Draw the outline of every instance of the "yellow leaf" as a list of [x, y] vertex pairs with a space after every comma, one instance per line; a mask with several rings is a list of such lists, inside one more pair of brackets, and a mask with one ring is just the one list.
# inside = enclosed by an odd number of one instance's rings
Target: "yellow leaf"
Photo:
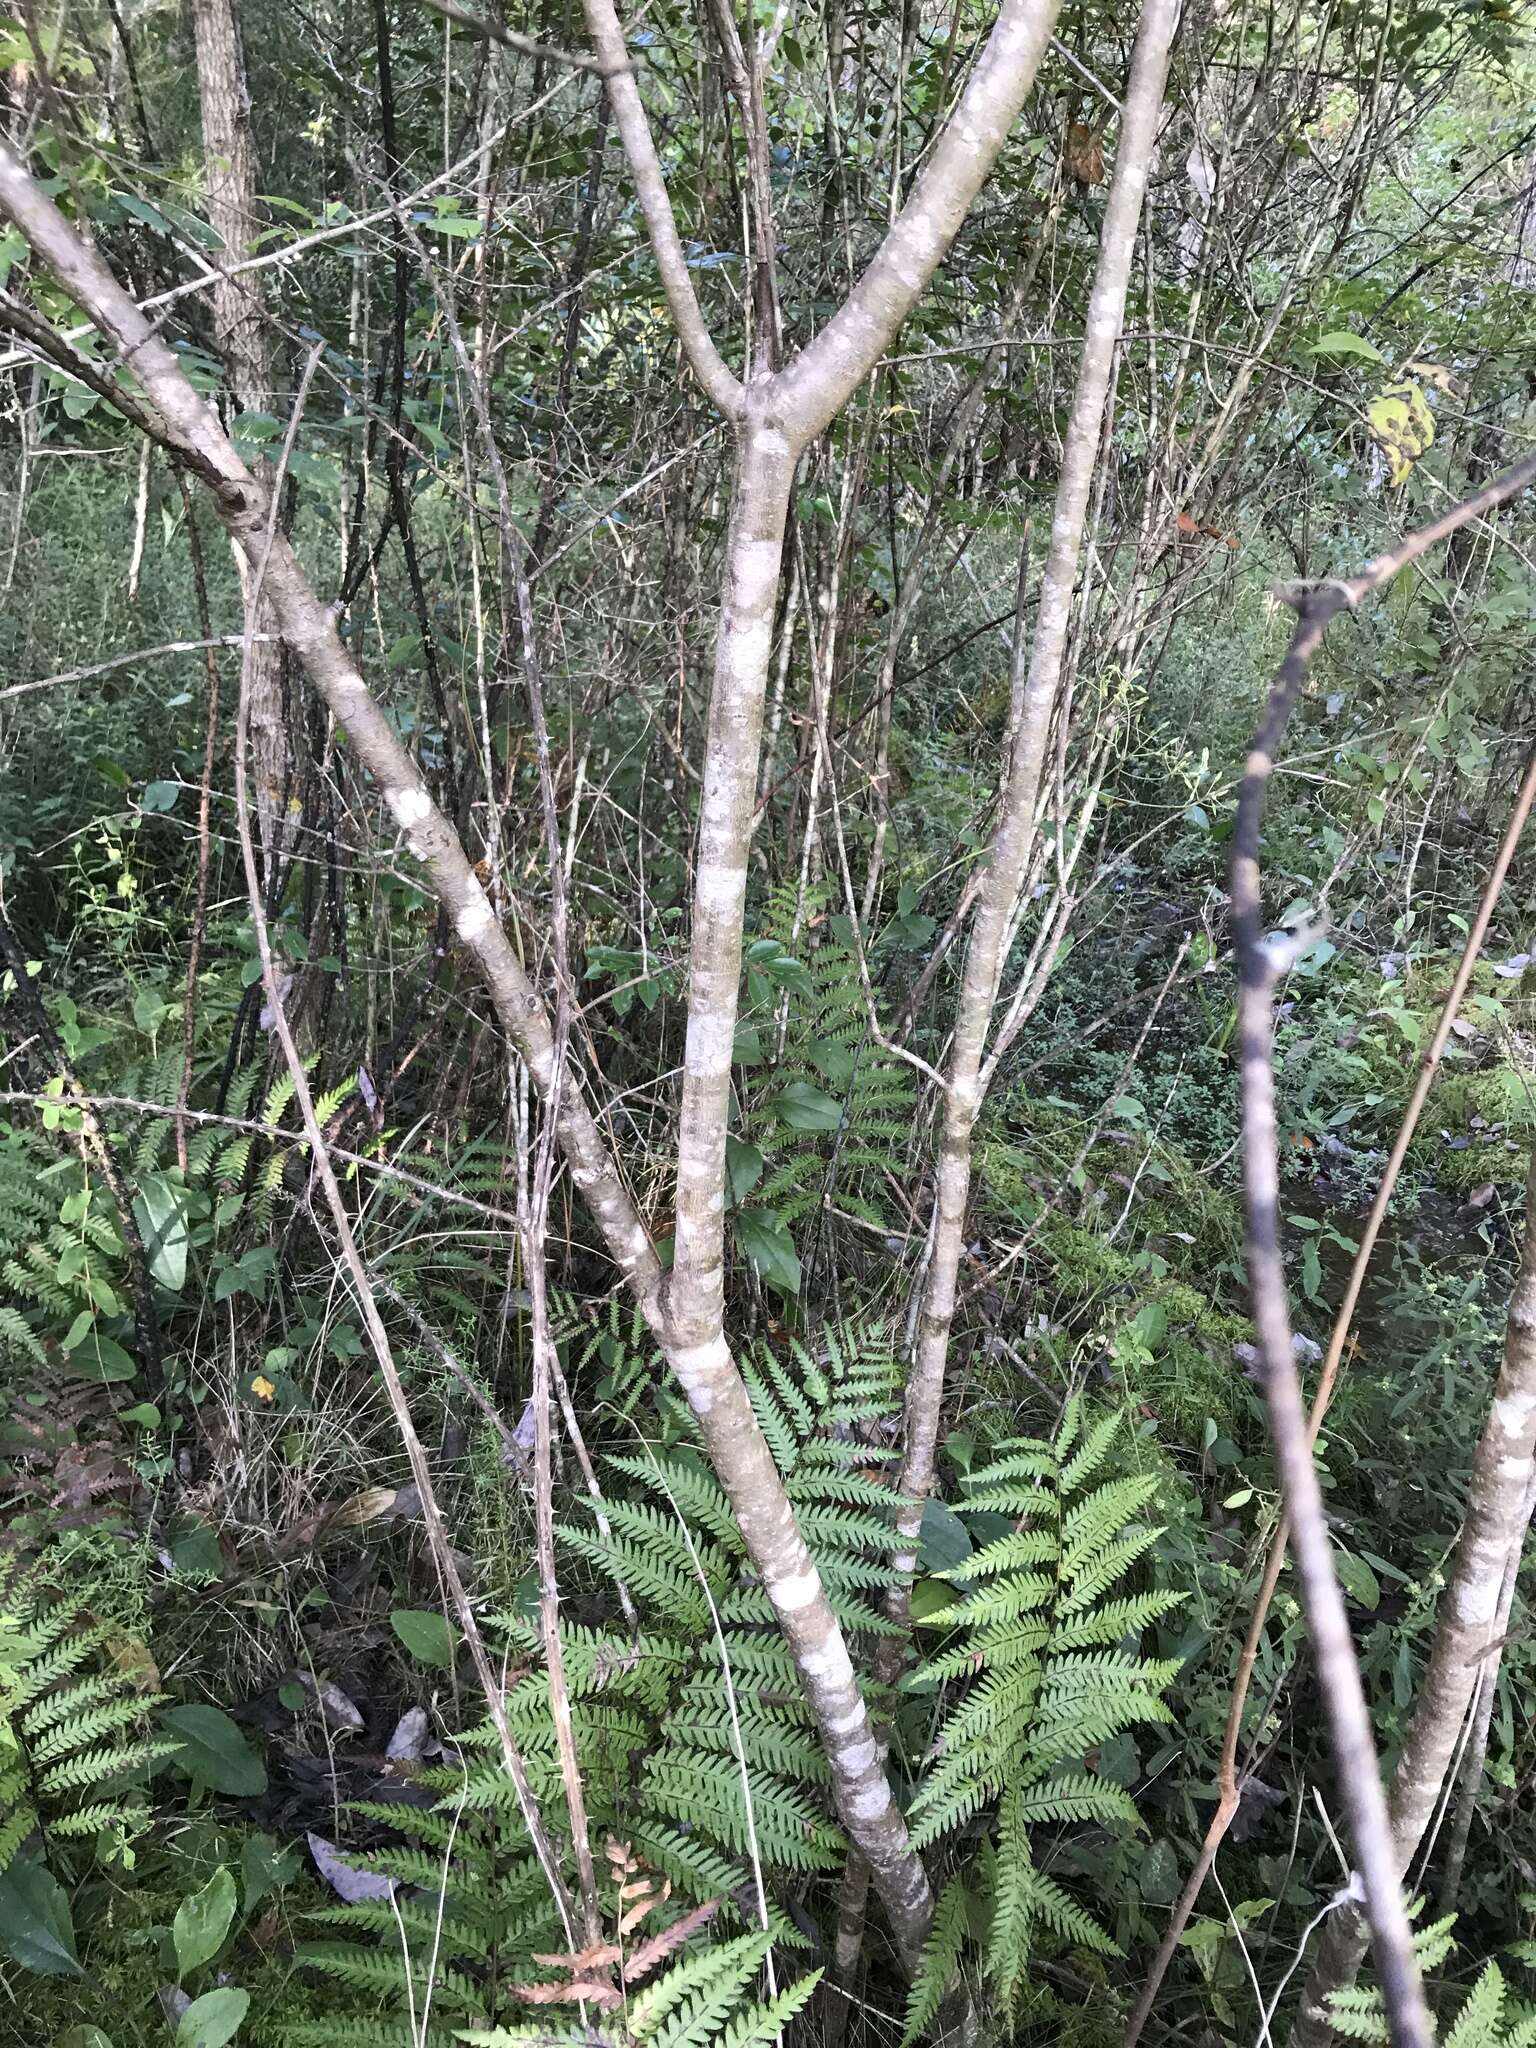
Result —
[[274, 1398], [276, 1391], [275, 1384], [263, 1374], [257, 1374], [251, 1382], [251, 1390], [261, 1402], [269, 1402]]
[[1391, 485], [1396, 489], [1405, 484], [1416, 462], [1424, 455], [1434, 440], [1435, 420], [1420, 386], [1409, 379], [1385, 387], [1368, 403], [1368, 418], [1373, 438], [1387, 461]]
[[158, 1693], [161, 1682], [160, 1672], [147, 1645], [140, 1636], [126, 1634], [109, 1636], [104, 1639], [105, 1651], [118, 1672], [139, 1692]]

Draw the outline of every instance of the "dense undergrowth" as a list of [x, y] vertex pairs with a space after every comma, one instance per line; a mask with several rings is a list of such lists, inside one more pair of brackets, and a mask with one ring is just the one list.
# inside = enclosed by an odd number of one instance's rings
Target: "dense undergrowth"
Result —
[[[57, 2048], [907, 2042], [960, 2029], [968, 1996], [989, 2038], [1115, 2044], [1219, 1796], [1217, 1770], [1240, 1647], [1281, 1504], [1246, 1292], [1227, 876], [1238, 776], [1288, 620], [1275, 579], [1352, 567], [1513, 456], [1536, 428], [1536, 291], [1519, 267], [1530, 61], [1508, 8], [1368, 8], [1275, 25], [1267, 42], [1220, 16], [1170, 92], [1133, 338], [1127, 338], [1042, 806], [1038, 857], [1017, 908], [1002, 1003], [1023, 1002], [977, 1130], [938, 1459], [913, 1585], [910, 1657], [895, 1562], [902, 1394], [918, 1337], [939, 1117], [965, 940], [954, 935], [998, 804], [1019, 551], [1048, 523], [1101, 210], [1081, 175], [1086, 60], [1119, 77], [1114, 10], [1066, 10], [1063, 57], [1006, 154], [942, 286], [844, 419], [806, 456], [785, 556], [739, 998], [725, 1184], [727, 1313], [756, 1414], [875, 1709], [938, 1900], [910, 1982], [878, 1911], [837, 1954], [851, 1884], [831, 1772], [730, 1502], [572, 1181], [556, 1175], [545, 1234], [555, 1367], [553, 1523], [571, 1727], [596, 1875], [589, 1900], [557, 1744], [536, 1550], [535, 1277], [523, 1265], [541, 1124], [469, 952], [344, 732], [280, 669], [294, 750], [264, 909], [284, 1002], [469, 1598], [499, 1679], [522, 1789], [508, 1768], [346, 1272], [276, 1033], [245, 881], [233, 785], [240, 590], [222, 533], [121, 415], [48, 363], [9, 358], [0, 438], [0, 2039]], [[249, 452], [271, 452], [313, 342], [324, 342], [309, 413], [288, 452], [282, 521], [543, 987], [568, 902], [576, 1060], [658, 1252], [673, 1236], [698, 785], [728, 495], [717, 420], [679, 374], [607, 120], [586, 74], [551, 114], [541, 60], [490, 54], [436, 17], [244, 9], [267, 230], [329, 237], [275, 276], [272, 412], [231, 405], [199, 296], [177, 344]], [[1328, 1337], [1363, 1219], [1412, 1091], [1530, 745], [1529, 512], [1459, 537], [1339, 632], [1317, 662], [1276, 779], [1262, 851], [1275, 930], [1310, 935], [1279, 991], [1277, 1083], [1288, 1280], [1309, 1375]], [[1532, 866], [1519, 854], [1408, 1154], [1316, 1453], [1348, 1612], [1386, 1766], [1405, 1737], [1503, 1339], [1535, 1133]], [[1257, 1652], [1237, 1819], [1172, 1967], [1156, 2038], [1233, 2045], [1294, 2003], [1297, 1956], [1345, 1878], [1321, 1694], [1290, 1574]], [[6, 120], [143, 298], [209, 248], [190, 27], [154, 7], [69, 9], [45, 34], [0, 24]], [[791, 333], [822, 321], [930, 135], [968, 12], [801, 10], [784, 33], [773, 141]], [[1486, 1771], [1446, 1799], [1468, 1852], [1448, 1897], [1441, 1842], [1413, 1872], [1434, 2004], [1457, 2048], [1523, 2048], [1536, 1995], [1535, 1640], [1521, 1589], [1499, 1664]], [[650, 11], [663, 144], [693, 273], [722, 332], [738, 317], [741, 160], [713, 28], [672, 6]], [[549, 848], [524, 649], [444, 301], [492, 366], [498, 444], [530, 584], [551, 728]], [[398, 149], [424, 180], [510, 121], [489, 181], [361, 225]], [[1192, 234], [1194, 155], [1231, 143], [1241, 246]], [[1228, 362], [1256, 378], [1214, 475], [1190, 462], [1220, 421]], [[16, 237], [0, 235], [0, 285], [72, 317]], [[1249, 76], [1252, 130], [1227, 131], [1216, 72]], [[1411, 458], [1380, 427], [1382, 404], [1437, 429]], [[1037, 233], [1051, 258], [998, 338]], [[939, 567], [904, 611], [934, 504]], [[1368, 1984], [1342, 2010], [1351, 2038], [1375, 2038]], [[1316, 271], [1307, 247], [1322, 209], [1337, 234]]]

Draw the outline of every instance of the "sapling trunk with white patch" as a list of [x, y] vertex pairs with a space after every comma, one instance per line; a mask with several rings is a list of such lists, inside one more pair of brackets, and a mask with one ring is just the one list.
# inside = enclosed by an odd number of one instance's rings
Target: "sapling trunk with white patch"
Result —
[[[1446, 1788], [1485, 1664], [1508, 1622], [1504, 1594], [1528, 1525], [1536, 1446], [1536, 1156], [1533, 1152], [1526, 1188], [1525, 1233], [1521, 1262], [1510, 1301], [1502, 1361], [1488, 1417], [1474, 1459], [1466, 1511], [1449, 1578], [1440, 1599], [1429, 1661], [1388, 1793], [1393, 1849], [1405, 1874], [1428, 1831]], [[1351, 1906], [1333, 1913], [1325, 1925], [1291, 2039], [1296, 2048], [1322, 2048], [1334, 2038], [1325, 2003], [1330, 1992], [1352, 1983], [1363, 1961], [1369, 1937], [1362, 1915]]]
[[[937, 1443], [971, 1179], [973, 1131], [984, 1098], [986, 1046], [1019, 893], [1034, 842], [1036, 813], [1052, 718], [1062, 677], [1075, 583], [1151, 158], [1161, 115], [1169, 52], [1180, 0], [1147, 0], [1133, 55], [1070, 422], [1067, 433], [1032, 646], [1027, 645], [1022, 564], [1013, 645], [1014, 690], [1019, 706], [1002, 807], [990, 842], [967, 952], [948, 1071], [936, 1189], [936, 1219], [906, 1405], [899, 1563], [913, 1572], [924, 1505], [933, 1487]], [[894, 1594], [891, 1607], [904, 1620], [910, 1609], [909, 1585]]]

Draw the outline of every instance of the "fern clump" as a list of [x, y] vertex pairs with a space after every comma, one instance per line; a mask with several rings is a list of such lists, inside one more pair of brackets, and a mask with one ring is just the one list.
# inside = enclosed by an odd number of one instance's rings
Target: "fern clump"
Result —
[[1172, 1718], [1160, 1695], [1176, 1675], [1178, 1660], [1146, 1660], [1134, 1647], [1143, 1631], [1180, 1602], [1176, 1592], [1122, 1590], [1123, 1582], [1157, 1539], [1159, 1529], [1139, 1520], [1157, 1488], [1152, 1475], [1098, 1479], [1120, 1426], [1115, 1415], [1086, 1430], [1080, 1404], [1073, 1400], [1053, 1441], [1008, 1440], [969, 1476], [955, 1512], [983, 1542], [966, 1560], [932, 1575], [955, 1589], [952, 1602], [924, 1615], [927, 1627], [949, 1631], [949, 1641], [904, 1681], [909, 1691], [943, 1693], [940, 1729], [909, 1812], [916, 1842], [925, 1848], [987, 1817], [987, 1846], [981, 1870], [946, 1891], [909, 2008], [909, 2040], [927, 2024], [955, 1971], [977, 1904], [985, 1926], [981, 1965], [1007, 2010], [1016, 2009], [1037, 1935], [1104, 1956], [1119, 1953], [1109, 1933], [1045, 1869], [1035, 1849], [1038, 1830], [1083, 1824], [1141, 1826], [1129, 1794], [1091, 1767], [1096, 1749], [1125, 1728]]
[[112, 1630], [88, 1614], [81, 1599], [53, 1598], [39, 1580], [11, 1568], [0, 1581], [0, 1873], [4, 1873], [33, 1837], [41, 1834], [49, 1846], [104, 1837], [125, 1846], [148, 1822], [148, 1802], [136, 1781], [147, 1765], [177, 1750], [178, 1743], [144, 1734], [144, 1722], [156, 1699], [139, 1692], [120, 1674], [102, 1667], [101, 1654]]
[[[606, 1837], [628, 1858], [625, 1898], [651, 1897], [654, 1914], [703, 1914], [723, 1937], [643, 1993], [620, 1972], [617, 2003], [591, 1994], [604, 2041], [741, 2045], [778, 2031], [809, 1994], [812, 1977], [759, 2003], [751, 1989], [774, 1953], [805, 1945], [789, 1905], [810, 1883], [840, 1871], [847, 1847], [831, 1811], [827, 1765], [791, 1659], [726, 1498], [702, 1454], [687, 1407], [662, 1395], [663, 1438], [611, 1454], [603, 1500], [573, 1503], [556, 1529], [567, 1561], [561, 1634], [570, 1711], [593, 1841]], [[353, 1806], [354, 1819], [382, 1843], [352, 1852], [390, 1894], [321, 1910], [297, 1959], [355, 2009], [335, 2024], [309, 2019], [284, 2030], [291, 2048], [405, 2042], [457, 2030], [487, 2042], [563, 2038], [563, 2030], [522, 2026], [526, 2005], [555, 2001], [555, 1991], [528, 1979], [565, 1938], [494, 1731], [485, 1724], [460, 1738], [453, 1762], [412, 1771], [428, 1809], [375, 1800]], [[853, 1632], [887, 1630], [880, 1598], [896, 1582], [894, 1497], [879, 1442], [900, 1408], [901, 1376], [888, 1331], [852, 1324], [826, 1331], [817, 1347], [760, 1345], [741, 1360], [752, 1400], [832, 1600]], [[539, 1631], [525, 1616], [489, 1618], [506, 1651], [506, 1717], [547, 1830], [564, 1842], [571, 1837]], [[660, 1376], [625, 1315], [601, 1317], [590, 1337], [619, 1390]], [[619, 1966], [619, 1951], [575, 1980]]]
[[[1488, 1962], [1468, 1992], [1443, 2039], [1443, 2048], [1536, 2048], [1536, 2015], [1513, 1999], [1503, 1974], [1495, 1963]], [[1391, 2039], [1380, 1989], [1354, 1985], [1328, 1993], [1327, 2003], [1332, 2031], [1343, 2039], [1382, 2045]], [[1414, 1949], [1419, 1968], [1426, 1977], [1445, 1961], [1456, 1946], [1451, 1933], [1456, 1916], [1451, 1914], [1414, 1934]]]

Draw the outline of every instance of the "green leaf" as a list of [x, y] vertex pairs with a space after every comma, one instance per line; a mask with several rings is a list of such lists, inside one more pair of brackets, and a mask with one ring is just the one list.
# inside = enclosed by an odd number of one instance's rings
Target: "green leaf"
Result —
[[921, 1627], [929, 1625], [932, 1617], [954, 1608], [957, 1596], [953, 1587], [943, 1582], [929, 1578], [922, 1578], [914, 1584], [911, 1597], [911, 1614], [914, 1625]]
[[949, 1505], [931, 1496], [925, 1504], [920, 1534], [919, 1563], [928, 1572], [950, 1570], [964, 1563], [972, 1554], [972, 1538], [965, 1525]]
[[1375, 1611], [1379, 1605], [1381, 1597], [1380, 1583], [1375, 1573], [1363, 1558], [1339, 1549], [1335, 1554], [1335, 1564], [1340, 1582], [1351, 1601], [1369, 1611]]
[[89, 1309], [84, 1309], [77, 1314], [62, 1342], [63, 1349], [67, 1352], [72, 1352], [83, 1340], [93, 1327], [95, 1314]]
[[171, 1173], [150, 1173], [142, 1177], [132, 1203], [154, 1282], [173, 1293], [179, 1293], [185, 1283], [189, 1240], [187, 1189]]
[[728, 1135], [726, 1142], [726, 1175], [730, 1206], [737, 1206], [758, 1182], [764, 1169], [764, 1156], [758, 1148]]
[[292, 1882], [299, 1872], [299, 1859], [295, 1853], [282, 1847], [273, 1837], [264, 1833], [257, 1833], [246, 1837], [241, 1854], [241, 1880], [245, 1912], [248, 1918], [267, 1894]]
[[422, 1663], [444, 1669], [451, 1668], [454, 1660], [455, 1647], [453, 1634], [445, 1618], [439, 1613], [422, 1610], [394, 1610], [390, 1617], [392, 1629], [408, 1653]]
[[248, 1991], [227, 1986], [207, 1992], [192, 2002], [181, 2016], [176, 2033], [177, 2048], [223, 2048], [234, 2036], [245, 2019], [250, 2003]]
[[804, 1080], [790, 1083], [769, 1104], [785, 1125], [794, 1130], [804, 1132], [823, 1132], [836, 1130], [841, 1118], [841, 1107], [835, 1100]]
[[221, 1580], [224, 1570], [224, 1560], [216, 1532], [210, 1524], [196, 1516], [188, 1516], [177, 1524], [171, 1535], [171, 1554], [176, 1573], [180, 1576], [207, 1582]]
[[169, 780], [157, 780], [147, 783], [140, 800], [142, 810], [154, 812], [168, 812], [175, 808], [180, 792], [180, 784]]
[[1168, 1905], [1174, 1901], [1179, 1891], [1179, 1874], [1177, 1861], [1171, 1845], [1162, 1839], [1154, 1842], [1140, 1860], [1137, 1873], [1138, 1884], [1144, 1901], [1154, 1905]]
[[75, 1938], [67, 1895], [43, 1864], [28, 1858], [17, 1858], [0, 1877], [0, 1946], [18, 1964], [41, 1975], [78, 1977], [84, 1974], [77, 1960]]
[[72, 1352], [61, 1374], [66, 1378], [106, 1384], [117, 1384], [133, 1379], [138, 1371], [135, 1362], [119, 1343], [101, 1333], [99, 1326], [94, 1325]]
[[231, 425], [232, 436], [242, 440], [259, 443], [277, 439], [282, 430], [282, 423], [274, 414], [260, 411], [240, 412]]
[[168, 1013], [168, 1005], [155, 990], [141, 989], [134, 995], [133, 1014], [136, 1027], [147, 1034], [152, 1034], [157, 1031]]
[[748, 1066], [762, 1065], [764, 1056], [760, 1033], [756, 1026], [738, 1026], [734, 1035], [732, 1053], [733, 1063]]
[[98, 2027], [89, 2023], [82, 2023], [68, 2029], [58, 2037], [56, 2048], [114, 2048], [111, 2039]]
[[182, 1901], [175, 1914], [172, 1929], [179, 1981], [214, 1957], [228, 1934], [235, 1915], [237, 1900], [235, 1881], [229, 1870], [221, 1865], [198, 1891]]
[[334, 493], [342, 484], [343, 474], [340, 463], [295, 446], [289, 451], [287, 466], [290, 473], [301, 482], [312, 486], [327, 494]]
[[220, 1708], [196, 1704], [169, 1708], [160, 1717], [166, 1732], [182, 1743], [172, 1761], [178, 1769], [217, 1792], [240, 1797], [259, 1796], [267, 1787], [266, 1769], [234, 1721]]
[[801, 1267], [793, 1239], [785, 1222], [777, 1212], [760, 1209], [738, 1209], [734, 1221], [738, 1244], [765, 1283], [790, 1296], [798, 1296], [801, 1280]]
[[1333, 330], [1319, 338], [1308, 350], [1310, 354], [1357, 358], [1379, 364], [1385, 360], [1380, 351], [1367, 340], [1346, 330]]

